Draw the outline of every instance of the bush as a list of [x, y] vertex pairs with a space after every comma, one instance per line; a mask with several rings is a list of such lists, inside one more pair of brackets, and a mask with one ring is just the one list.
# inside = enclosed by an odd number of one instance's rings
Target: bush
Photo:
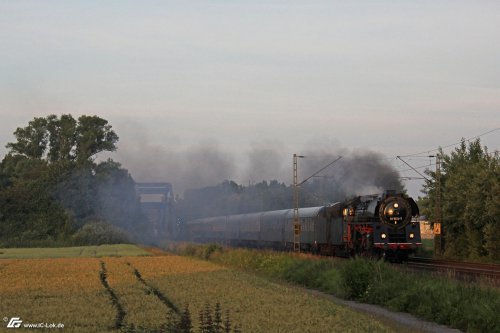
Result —
[[210, 258], [212, 254], [223, 251], [223, 249], [221, 245], [214, 243], [212, 243], [208, 245], [203, 249], [202, 258], [204, 259], [208, 259]]
[[[406, 311], [407, 306], [398, 303], [404, 302], [405, 297], [404, 293], [407, 289], [411, 289], [411, 286], [415, 285], [412, 277], [402, 271], [394, 269], [387, 263], [380, 261], [372, 264], [374, 269], [373, 276], [373, 281], [364, 295], [363, 300], [373, 304], [379, 304], [384, 305], [393, 310], [398, 311]], [[394, 304], [389, 301], [394, 300], [399, 304]]]
[[259, 260], [258, 264], [257, 271], [262, 273], [268, 276], [276, 278], [285, 278], [286, 273], [291, 270], [295, 263], [295, 258], [292, 257], [286, 254], [272, 251], [267, 251], [263, 252], [259, 252], [258, 256], [260, 260]]
[[342, 298], [346, 298], [347, 297], [345, 288], [342, 287], [342, 278], [339, 269], [334, 268], [330, 268], [324, 271], [319, 272], [318, 280], [319, 286], [318, 284], [318, 289], [327, 293], [335, 295]]
[[284, 273], [283, 277], [288, 281], [292, 282], [308, 287], [317, 288], [320, 284], [319, 279], [321, 275], [319, 275], [329, 267], [327, 260], [316, 260], [300, 259], [296, 259]]
[[80, 246], [87, 245], [119, 244], [126, 243], [131, 243], [130, 237], [126, 231], [117, 227], [100, 221], [95, 222], [87, 223], [76, 232], [72, 237], [72, 242], [76, 245]]
[[375, 273], [374, 272], [374, 266], [373, 262], [358, 258], [350, 260], [341, 267], [340, 274], [342, 284], [345, 288], [346, 295], [350, 298], [355, 299], [363, 299], [368, 292], [369, 288], [373, 285]]
[[195, 257], [206, 260], [213, 259], [214, 254], [223, 252], [223, 247], [216, 243], [207, 244], [203, 245], [196, 245], [188, 243], [171, 243], [167, 245], [166, 250], [182, 255], [188, 256]]

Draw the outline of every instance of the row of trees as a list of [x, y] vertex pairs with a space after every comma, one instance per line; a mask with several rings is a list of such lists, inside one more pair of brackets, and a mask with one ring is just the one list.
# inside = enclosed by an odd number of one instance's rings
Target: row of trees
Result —
[[[449, 154], [445, 154], [441, 150], [442, 163], [440, 180], [441, 204], [441, 213], [445, 244], [445, 256], [458, 259], [500, 261], [500, 157], [498, 152], [489, 153], [487, 147], [482, 147], [479, 139], [467, 144], [463, 139], [459, 147]], [[437, 184], [436, 172], [428, 171], [429, 178], [424, 187], [425, 197], [421, 198], [419, 204], [423, 207], [423, 211], [433, 222], [436, 218]]]
[[176, 214], [184, 220], [188, 220], [196, 218], [214, 216], [236, 214], [266, 210], [284, 209], [290, 207], [292, 195], [291, 188], [282, 183], [275, 181], [268, 182], [264, 181], [260, 183], [246, 187], [238, 184], [233, 181], [226, 180], [220, 184], [199, 189], [194, 189], [185, 191], [183, 199], [177, 199], [176, 208]]
[[126, 170], [112, 160], [96, 163], [95, 158], [99, 152], [116, 150], [118, 137], [106, 120], [95, 116], [82, 116], [76, 119], [69, 115], [56, 116], [51, 115], [45, 118], [35, 118], [25, 127], [17, 129], [14, 133], [16, 141], [7, 144], [9, 151], [0, 164], [0, 246], [19, 246], [80, 244], [130, 241], [128, 234], [148, 234], [148, 228], [135, 194], [135, 183]]
[[[183, 199], [177, 198], [176, 209], [176, 214], [184, 220], [214, 216], [248, 213], [252, 212], [287, 209], [292, 208], [294, 187], [274, 180], [269, 182], [264, 180], [252, 185], [244, 186], [228, 179], [219, 184], [199, 189], [193, 189], [185, 191]], [[326, 178], [317, 178], [300, 185], [299, 207], [311, 207], [324, 205], [345, 200], [349, 197], [360, 193], [350, 193], [341, 187], [341, 180]], [[377, 192], [377, 188], [385, 188], [380, 185], [374, 187], [372, 194]], [[396, 188], [401, 191], [402, 186]]]

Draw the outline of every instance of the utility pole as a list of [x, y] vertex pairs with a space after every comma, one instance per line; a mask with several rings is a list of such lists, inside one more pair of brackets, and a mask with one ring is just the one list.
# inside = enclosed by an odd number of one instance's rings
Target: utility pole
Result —
[[435, 214], [434, 229], [434, 238], [435, 254], [439, 255], [439, 256], [443, 255], [444, 249], [444, 232], [442, 222], [441, 196], [441, 156], [438, 152], [436, 155], [436, 179], [435, 183], [436, 189]]
[[293, 218], [294, 236], [294, 252], [300, 252], [300, 243], [301, 229], [299, 213], [299, 187], [310, 179], [316, 176], [321, 172], [332, 165], [336, 162], [342, 158], [342, 156], [340, 156], [332, 162], [331, 162], [324, 167], [319, 170], [309, 177], [302, 181], [303, 182], [298, 183], [298, 158], [304, 158], [305, 156], [294, 154], [293, 157], [293, 202], [294, 209], [293, 207], [294, 214]]
[[300, 252], [300, 236], [301, 232], [299, 216], [299, 208], [298, 210], [299, 202], [299, 196], [298, 173], [298, 158], [302, 158], [305, 156], [294, 154], [293, 157], [293, 203], [294, 209], [293, 207], [294, 216], [293, 214], [294, 237], [294, 252]]

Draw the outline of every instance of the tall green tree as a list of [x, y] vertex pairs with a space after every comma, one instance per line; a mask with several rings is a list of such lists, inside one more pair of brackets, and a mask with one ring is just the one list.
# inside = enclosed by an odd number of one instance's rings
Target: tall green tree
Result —
[[81, 164], [94, 158], [96, 154], [105, 151], [115, 151], [118, 138], [117, 134], [112, 130], [112, 126], [104, 119], [97, 116], [90, 116], [82, 115], [76, 120], [69, 114], [60, 116], [60, 118], [55, 115], [50, 115], [44, 118], [35, 118], [29, 122], [28, 126], [17, 128], [14, 134], [17, 141], [12, 143], [8, 143], [6, 147], [10, 149], [10, 155], [20, 155], [30, 159], [43, 159], [51, 163], [63, 160], [68, 161], [76, 161]]
[[[448, 155], [440, 151], [442, 157], [441, 196], [443, 230], [445, 234], [445, 255], [451, 257], [474, 260], [481, 260], [488, 257], [492, 260], [500, 260], [498, 231], [500, 233], [500, 160], [498, 152], [491, 154], [486, 147], [482, 147], [479, 139], [467, 144], [463, 139], [460, 146]], [[424, 212], [432, 221], [435, 217], [436, 189], [436, 172], [427, 172], [431, 178], [424, 186], [424, 192], [426, 196], [422, 202]]]
[[77, 121], [70, 115], [63, 115], [59, 118], [54, 115], [47, 116], [47, 128], [49, 135], [50, 148], [48, 154], [48, 160], [53, 163], [57, 161], [64, 160], [70, 161], [74, 159], [77, 139]]
[[[18, 160], [15, 174], [11, 175], [2, 171], [8, 177], [8, 184], [0, 190], [0, 212], [0, 246], [42, 246], [63, 241], [71, 232], [71, 218], [63, 208], [55, 201], [51, 191], [54, 183], [54, 179], [50, 172], [48, 164], [38, 159], [31, 160], [26, 158]], [[1, 167], [5, 164], [6, 160], [4, 160]]]
[[[76, 120], [70, 115], [50, 115], [44, 118], [35, 118], [25, 127], [18, 128], [14, 133], [17, 141], [6, 145], [10, 150], [0, 164], [0, 246], [33, 246], [50, 244], [70, 244], [71, 235], [86, 224], [98, 222], [113, 224], [134, 234], [148, 234], [148, 228], [135, 193], [135, 184], [127, 170], [121, 168], [120, 164], [111, 160], [95, 163], [95, 157], [99, 152], [116, 150], [116, 144], [118, 137], [106, 120], [95, 116], [81, 116]], [[106, 231], [113, 228], [101, 228]]]
[[34, 118], [25, 128], [17, 128], [14, 134], [18, 142], [13, 143], [9, 143], [5, 146], [10, 149], [12, 154], [18, 154], [28, 158], [41, 159], [46, 151], [48, 142], [47, 119], [45, 118]]
[[96, 116], [84, 116], [79, 117], [76, 129], [76, 148], [75, 146], [76, 159], [80, 163], [90, 159], [98, 153], [105, 151], [115, 151], [118, 138], [117, 134], [113, 131], [107, 121]]

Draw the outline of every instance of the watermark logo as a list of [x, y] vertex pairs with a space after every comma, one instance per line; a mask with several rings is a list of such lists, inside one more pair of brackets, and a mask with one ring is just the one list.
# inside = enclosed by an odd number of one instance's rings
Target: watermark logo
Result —
[[7, 323], [7, 328], [20, 328], [21, 326], [26, 329], [63, 329], [65, 325], [62, 323], [53, 323], [41, 322], [35, 323], [27, 322], [23, 322], [20, 317], [13, 317], [9, 319], [10, 318], [4, 316], [3, 321]]
[[[23, 321], [19, 318], [21, 317], [12, 317], [9, 321], [7, 325], [7, 328], [19, 328], [21, 325]], [[8, 318], [4, 318], [4, 319], [6, 321], [5, 319], [9, 319]]]

